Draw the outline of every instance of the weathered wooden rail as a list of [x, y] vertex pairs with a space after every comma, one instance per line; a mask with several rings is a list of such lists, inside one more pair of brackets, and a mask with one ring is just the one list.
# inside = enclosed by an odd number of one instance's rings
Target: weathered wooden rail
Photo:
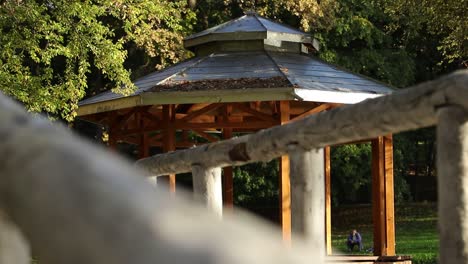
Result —
[[[28, 263], [30, 248], [41, 261], [48, 264], [71, 263], [308, 263], [321, 263], [323, 256], [323, 240], [294, 240], [293, 248], [285, 248], [272, 228], [260, 221], [247, 216], [225, 216], [221, 222], [216, 215], [181, 196], [173, 197], [162, 191], [156, 192], [137, 171], [124, 161], [73, 136], [63, 128], [52, 127], [46, 120], [29, 116], [18, 105], [0, 95], [0, 209], [0, 264]], [[310, 213], [320, 211], [320, 205], [310, 204], [318, 191], [311, 184], [319, 175], [304, 166], [309, 160], [319, 158], [321, 148], [328, 145], [360, 140], [411, 129], [437, 124], [439, 208], [440, 263], [468, 263], [468, 109], [468, 72], [464, 71], [384, 97], [318, 114], [294, 123], [262, 131], [256, 134], [186, 150], [174, 152], [141, 160], [138, 165], [147, 169], [147, 175], [158, 175], [193, 171], [196, 182], [196, 194], [216, 209], [218, 198], [219, 167], [268, 160], [286, 154], [290, 155], [295, 171], [291, 179], [304, 187], [293, 205], [304, 209], [302, 215], [298, 216], [295, 228], [306, 237], [322, 232], [323, 228]]]

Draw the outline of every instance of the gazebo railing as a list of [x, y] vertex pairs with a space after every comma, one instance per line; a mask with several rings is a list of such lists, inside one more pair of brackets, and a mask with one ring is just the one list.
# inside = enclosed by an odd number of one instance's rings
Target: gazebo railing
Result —
[[[225, 216], [221, 222], [216, 215], [179, 195], [174, 197], [162, 191], [155, 191], [143, 178], [134, 176], [139, 173], [126, 162], [71, 135], [62, 128], [53, 127], [40, 118], [28, 116], [21, 108], [0, 95], [0, 209], [0, 263], [27, 263], [30, 245], [33, 253], [42, 261], [49, 264], [68, 263], [281, 263], [321, 263], [324, 252], [315, 241], [294, 240], [292, 249], [284, 247], [273, 229], [262, 222], [243, 215]], [[437, 158], [439, 202], [440, 263], [468, 263], [468, 100], [468, 71], [461, 71], [439, 79], [397, 92], [392, 95], [374, 99], [311, 116], [299, 121], [261, 131], [255, 134], [151, 157], [137, 162], [150, 175], [162, 175], [192, 171], [199, 185], [194, 190], [215, 208], [216, 204], [210, 202], [209, 195], [219, 193], [215, 188], [221, 167], [269, 160], [287, 154], [300, 165], [291, 176], [291, 181], [298, 181], [305, 186], [297, 207], [317, 206], [304, 204], [315, 196], [311, 183], [320, 176], [306, 168], [307, 161], [318, 157], [317, 150], [325, 146], [370, 138], [433, 125], [437, 125]], [[305, 212], [302, 221], [313, 221], [311, 233], [323, 228]]]

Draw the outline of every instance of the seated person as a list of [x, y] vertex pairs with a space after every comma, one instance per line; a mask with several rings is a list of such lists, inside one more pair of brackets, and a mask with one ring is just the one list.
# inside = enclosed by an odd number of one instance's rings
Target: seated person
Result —
[[353, 229], [349, 236], [348, 237], [347, 242], [347, 246], [349, 251], [353, 251], [355, 245], [358, 245], [359, 249], [359, 251], [361, 251], [363, 247], [362, 244], [362, 238], [360, 234], [358, 233], [356, 229]]

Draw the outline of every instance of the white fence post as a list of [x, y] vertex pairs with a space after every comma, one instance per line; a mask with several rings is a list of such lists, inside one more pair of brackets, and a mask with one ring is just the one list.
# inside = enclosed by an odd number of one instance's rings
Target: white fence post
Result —
[[320, 261], [322, 261], [325, 255], [325, 195], [324, 162], [324, 152], [322, 148], [319, 149], [313, 149], [309, 151], [295, 151], [290, 154], [291, 186], [291, 210], [293, 237], [293, 245], [295, 235], [299, 235], [306, 239], [308, 243], [320, 253]]
[[194, 196], [196, 200], [206, 203], [207, 207], [213, 211], [219, 216], [222, 217], [222, 208], [223, 204], [222, 199], [222, 192], [221, 171], [221, 167], [213, 168], [208, 168], [198, 165], [192, 167], [193, 186]]
[[438, 112], [437, 142], [438, 194], [439, 192], [438, 204], [438, 217], [440, 245], [439, 263], [468, 263], [468, 115], [467, 111], [460, 107], [452, 106], [441, 108]]

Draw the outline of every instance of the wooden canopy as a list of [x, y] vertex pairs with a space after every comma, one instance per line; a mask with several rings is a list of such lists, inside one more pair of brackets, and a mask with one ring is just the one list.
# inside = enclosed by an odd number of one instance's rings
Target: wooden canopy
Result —
[[[352, 104], [367, 99], [391, 93], [392, 89], [385, 85], [360, 75], [355, 74], [323, 61], [313, 55], [319, 50], [318, 42], [305, 33], [259, 16], [254, 12], [186, 38], [184, 45], [196, 53], [194, 58], [140, 78], [134, 82], [138, 89], [131, 95], [125, 96], [109, 91], [80, 101], [78, 112], [79, 118], [107, 126], [109, 130], [109, 146], [115, 146], [119, 141], [139, 145], [139, 157], [149, 156], [149, 147], [160, 147], [164, 152], [199, 144], [190, 140], [188, 132], [193, 132], [211, 142], [218, 141], [220, 132], [223, 138], [229, 138], [235, 133], [251, 132], [282, 124], [346, 104]], [[373, 147], [374, 217], [375, 229], [374, 254], [379, 255], [394, 255], [392, 141], [390, 136], [372, 140]], [[280, 207], [284, 239], [290, 239], [291, 218], [288, 157], [281, 158]], [[327, 243], [328, 252], [331, 253], [330, 225], [330, 153], [328, 147], [325, 151], [325, 173], [326, 177]], [[232, 168], [225, 168], [223, 179], [223, 196], [227, 207], [233, 206]], [[170, 188], [175, 191], [175, 175], [170, 175]]]

